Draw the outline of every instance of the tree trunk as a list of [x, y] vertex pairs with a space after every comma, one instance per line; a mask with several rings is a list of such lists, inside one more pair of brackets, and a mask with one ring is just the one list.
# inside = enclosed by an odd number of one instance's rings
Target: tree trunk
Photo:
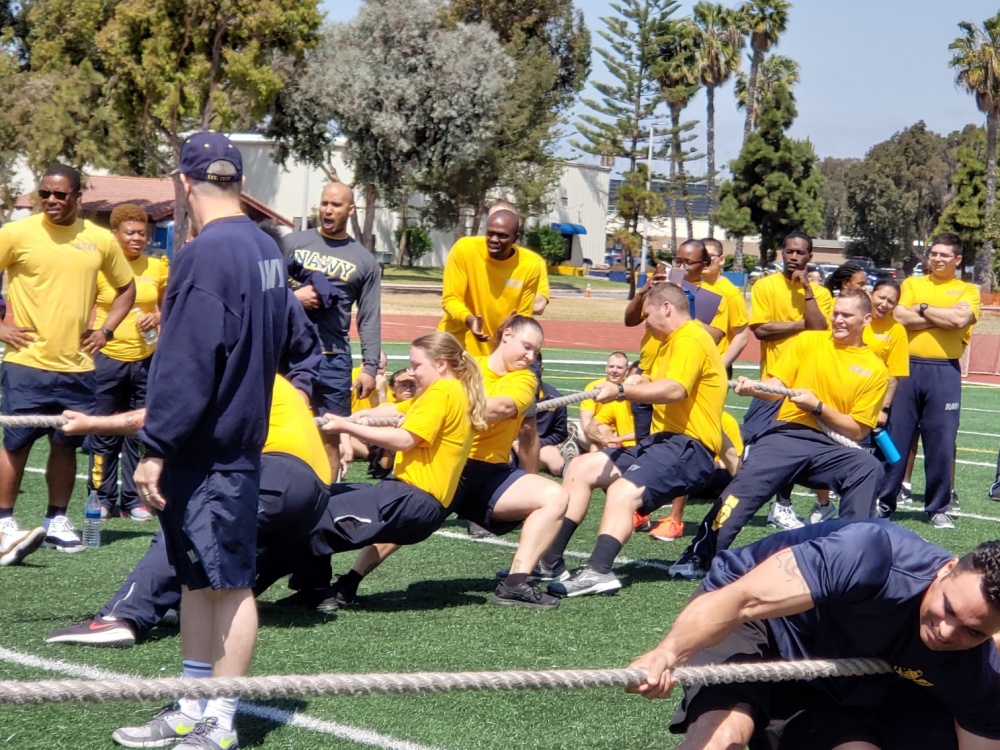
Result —
[[714, 121], [715, 117], [714, 86], [708, 84], [706, 93], [707, 97], [707, 130], [708, 198], [708, 237], [714, 238], [714, 231], [715, 181], [715, 130]]
[[461, 204], [458, 209], [456, 222], [453, 231], [453, 238], [455, 242], [466, 236], [468, 221], [467, 211], [471, 210], [471, 207], [466, 204]]
[[995, 230], [996, 178], [997, 138], [998, 112], [992, 111], [987, 113], [986, 185], [985, 216], [986, 238], [977, 262], [976, 277], [979, 282], [986, 285], [987, 291], [992, 291], [996, 284], [996, 278], [993, 270], [994, 260], [994, 248], [992, 234]]
[[174, 217], [173, 251], [175, 254], [188, 242], [188, 238], [190, 225], [190, 218], [187, 202], [179, 175], [173, 175], [174, 190], [175, 198]]
[[478, 236], [483, 217], [486, 211], [485, 200], [485, 195], [482, 195], [474, 211], [471, 232], [471, 236]]
[[745, 272], [743, 259], [744, 251], [744, 238], [741, 236], [737, 236], [735, 240], [734, 258], [733, 265], [733, 271], [737, 273]]
[[674, 146], [672, 138], [671, 153], [671, 157], [669, 163], [669, 183], [666, 193], [670, 218], [671, 236], [671, 251], [675, 254], [678, 247], [676, 212], [676, 197], [674, 192], [676, 181], [676, 162], [674, 158]]
[[409, 198], [409, 191], [405, 188], [403, 191], [400, 214], [401, 232], [397, 252], [395, 265], [396, 269], [402, 269], [408, 238], [408, 220]]
[[752, 56], [751, 69], [748, 80], [747, 93], [746, 116], [744, 127], [744, 135], [743, 142], [745, 143], [747, 137], [752, 130], [755, 117], [756, 95], [759, 68], [763, 58], [763, 50], [755, 49]]
[[365, 210], [364, 223], [363, 228], [358, 238], [359, 242], [370, 251], [374, 253], [373, 247], [373, 233], [378, 195], [378, 189], [374, 184], [368, 183], [364, 185]]

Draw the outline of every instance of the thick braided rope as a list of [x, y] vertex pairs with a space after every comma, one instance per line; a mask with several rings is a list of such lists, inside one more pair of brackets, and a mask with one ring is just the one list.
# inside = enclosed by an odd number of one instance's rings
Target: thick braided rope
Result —
[[[399, 425], [403, 415], [397, 415], [397, 416], [348, 418], [348, 421], [367, 426], [388, 426], [395, 427]], [[314, 422], [320, 426], [324, 425], [327, 421], [324, 416], [319, 416], [314, 418]]]
[[20, 427], [57, 428], [66, 424], [67, 420], [63, 417], [58, 415], [0, 415], [0, 426], [13, 428]]
[[[599, 669], [581, 670], [384, 674], [329, 674], [200, 679], [125, 679], [90, 681], [79, 680], [30, 682], [0, 681], [0, 704], [26, 705], [59, 702], [98, 702], [132, 700], [171, 700], [179, 697], [206, 698], [217, 696], [263, 699], [295, 695], [342, 695], [419, 693], [475, 690], [578, 689], [600, 687], [633, 687], [645, 680], [645, 669]], [[739, 682], [768, 682], [815, 679], [820, 677], [859, 676], [892, 673], [891, 667], [881, 659], [851, 659], [731, 664], [676, 668], [673, 675], [681, 685], [703, 685]]]
[[574, 393], [542, 401], [537, 402], [536, 407], [537, 411], [545, 411], [552, 410], [575, 403], [581, 402], [585, 400], [595, 398], [601, 393], [601, 389], [592, 389], [592, 390]]
[[[817, 420], [818, 423], [823, 432], [835, 442], [845, 447], [856, 448], [860, 449], [860, 445], [849, 438], [832, 430], [828, 426]], [[757, 382], [752, 383], [754, 390], [766, 393], [771, 393], [784, 396], [792, 396], [797, 395], [799, 391], [782, 387], [772, 386]], [[735, 388], [737, 381], [733, 380], [728, 382], [730, 388]]]

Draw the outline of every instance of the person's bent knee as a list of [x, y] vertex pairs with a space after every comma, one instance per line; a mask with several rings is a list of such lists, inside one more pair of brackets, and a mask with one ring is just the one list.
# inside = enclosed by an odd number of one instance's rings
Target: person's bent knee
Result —
[[616, 505], [625, 505], [629, 507], [634, 511], [639, 509], [643, 502], [644, 488], [637, 486], [625, 478], [621, 477], [613, 482], [607, 489], [607, 498], [606, 503]]
[[712, 710], [700, 715], [688, 728], [684, 742], [678, 746], [678, 750], [744, 750], [753, 735], [754, 721], [750, 715], [738, 710], [727, 711], [721, 710]]

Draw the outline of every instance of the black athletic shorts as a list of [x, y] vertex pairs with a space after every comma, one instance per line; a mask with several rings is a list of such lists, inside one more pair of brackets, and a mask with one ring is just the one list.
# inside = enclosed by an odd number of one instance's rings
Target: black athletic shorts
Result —
[[449, 509], [459, 517], [473, 522], [485, 528], [495, 535], [500, 536], [516, 529], [521, 525], [522, 521], [497, 521], [492, 518], [493, 509], [501, 496], [520, 478], [527, 475], [525, 471], [513, 467], [509, 464], [491, 463], [468, 459], [461, 475], [456, 493]]

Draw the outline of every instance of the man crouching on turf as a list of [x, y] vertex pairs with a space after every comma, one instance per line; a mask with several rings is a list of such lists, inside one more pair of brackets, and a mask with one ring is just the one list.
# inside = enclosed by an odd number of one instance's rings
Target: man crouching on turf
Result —
[[1000, 541], [986, 542], [961, 558], [888, 521], [870, 519], [856, 522], [830, 522], [776, 534], [744, 548], [719, 552], [698, 593], [681, 612], [663, 642], [630, 665], [648, 670], [647, 680], [631, 690], [650, 698], [666, 698], [676, 684], [671, 671], [680, 665], [851, 657], [879, 658], [889, 662], [895, 674], [851, 678], [837, 677], [785, 683], [738, 683], [687, 688], [670, 730], [687, 736], [679, 748], [749, 748], [829, 750], [900, 750], [918, 748], [973, 750], [1000, 750], [1000, 663], [991, 636], [1000, 630]]

